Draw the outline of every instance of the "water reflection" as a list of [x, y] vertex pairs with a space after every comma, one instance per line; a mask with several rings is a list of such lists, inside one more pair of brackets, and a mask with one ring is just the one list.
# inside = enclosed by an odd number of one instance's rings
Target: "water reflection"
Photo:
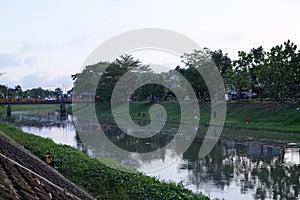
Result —
[[283, 158], [283, 162], [287, 165], [300, 165], [300, 151], [298, 147], [288, 147], [284, 149]]
[[[183, 137], [177, 141], [177, 143], [151, 157], [141, 154], [135, 153], [136, 148], [144, 148], [144, 151], [151, 150], [152, 147], [159, 147], [159, 145], [169, 141], [174, 133], [161, 133], [152, 138], [149, 143], [139, 146], [139, 140], [131, 140], [125, 133], [121, 133], [119, 129], [113, 126], [103, 127], [110, 135], [109, 139], [120, 147], [126, 146], [127, 149], [133, 149], [131, 157], [124, 157], [120, 156], [118, 151], [108, 151], [110, 143], [97, 140], [97, 137], [89, 138], [89, 142], [95, 142], [90, 146], [99, 147], [91, 150], [94, 157], [106, 157], [115, 159], [124, 164], [132, 166], [153, 176], [156, 176], [162, 179], [175, 181], [177, 182], [182, 181], [186, 186], [195, 191], [200, 191], [211, 196], [213, 198], [236, 199], [299, 199], [300, 185], [299, 147], [290, 148], [285, 142], [263, 141], [256, 141], [247, 137], [237, 139], [221, 138], [208, 156], [201, 159], [198, 158], [198, 154], [203, 141], [203, 137], [197, 137], [189, 148], [182, 156], [180, 152], [180, 146], [188, 142], [188, 138]], [[171, 160], [176, 160], [167, 167], [154, 172], [150, 170], [158, 168]], [[95, 131], [90, 132], [88, 131], [83, 136], [84, 140], [91, 136], [96, 136]]]
[[12, 116], [9, 122], [24, 131], [47, 138], [51, 138], [54, 142], [68, 145], [79, 148], [81, 144], [76, 140], [76, 133], [73, 121], [72, 115], [68, 115], [65, 119], [62, 120], [58, 112], [54, 112], [34, 114], [30, 114], [26, 111], [17, 111], [12, 113]]
[[[201, 159], [198, 158], [199, 149], [203, 142], [203, 137], [200, 136], [195, 139], [189, 149], [183, 154], [180, 153], [181, 147], [190, 142], [188, 137], [181, 137], [178, 141], [151, 157], [135, 152], [147, 152], [160, 147], [171, 141], [177, 130], [176, 128], [165, 130], [152, 138], [144, 141], [134, 139], [122, 132], [117, 127], [110, 125], [106, 125], [100, 126], [96, 124], [82, 124], [75, 128], [82, 133], [78, 136], [74, 127], [72, 115], [65, 120], [60, 120], [57, 114], [53, 113], [41, 116], [31, 116], [21, 115], [15, 116], [15, 125], [20, 126], [24, 131], [51, 138], [58, 143], [68, 144], [84, 152], [92, 157], [103, 157], [115, 159], [124, 164], [145, 172], [150, 175], [159, 177], [160, 179], [176, 181], [177, 182], [183, 181], [185, 185], [194, 191], [201, 191], [213, 198], [236, 199], [300, 199], [300, 160], [299, 147], [282, 142], [278, 142], [262, 140], [257, 141], [253, 140], [248, 132], [241, 138], [234, 137], [228, 138], [222, 137], [218, 142], [209, 155]], [[104, 130], [111, 141], [115, 144], [132, 152], [129, 157], [121, 157], [117, 151], [107, 151], [112, 144], [100, 140], [97, 134], [100, 130]], [[169, 166], [153, 172], [150, 169], [162, 167], [166, 163], [170, 163]], [[89, 141], [88, 145], [84, 146], [81, 141]], [[231, 135], [223, 131], [224, 135]]]
[[[220, 191], [229, 190], [237, 186], [240, 189], [231, 195], [230, 199], [243, 199], [247, 198], [260, 199], [298, 199], [300, 190], [299, 186], [300, 170], [299, 165], [291, 165], [286, 158], [293, 156], [299, 158], [299, 147], [296, 155], [294, 150], [292, 154], [289, 148], [284, 148], [281, 144], [254, 142], [249, 143], [245, 142], [242, 143], [221, 139], [210, 154], [206, 157], [202, 159], [198, 159], [193, 156], [200, 145], [195, 144], [184, 154], [183, 161], [180, 165], [180, 170], [187, 170], [189, 174], [187, 181], [191, 183], [195, 189], [200, 190], [203, 188], [207, 191], [209, 187], [217, 188], [220, 192], [216, 192], [211, 196], [225, 197]], [[246, 196], [242, 195], [252, 194], [252, 197]], [[235, 194], [239, 191], [240, 195]], [[234, 187], [231, 186], [234, 182]]]

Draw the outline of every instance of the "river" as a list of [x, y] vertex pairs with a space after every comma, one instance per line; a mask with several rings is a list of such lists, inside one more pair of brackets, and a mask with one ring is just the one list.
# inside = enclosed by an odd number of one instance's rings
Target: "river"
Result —
[[[244, 137], [229, 137], [227, 133], [235, 132], [238, 130], [224, 129], [221, 137], [211, 152], [204, 158], [198, 158], [199, 149], [203, 141], [201, 138], [195, 139], [191, 144], [189, 149], [183, 154], [179, 153], [176, 146], [168, 147], [164, 152], [159, 154], [154, 158], [145, 157], [134, 154], [137, 162], [130, 164], [134, 167], [148, 175], [157, 177], [162, 180], [170, 181], [181, 182], [188, 188], [196, 192], [201, 192], [212, 198], [229, 199], [300, 199], [300, 151], [298, 146], [287, 146], [287, 142], [256, 139], [252, 137], [253, 131], [246, 131], [240, 130], [240, 134]], [[20, 112], [13, 112], [11, 123], [24, 131], [47, 138], [50, 138], [57, 143], [66, 144], [85, 152], [88, 155], [92, 157], [107, 156], [113, 159], [118, 157], [117, 152], [111, 152], [107, 155], [107, 149], [110, 144], [102, 143], [95, 148], [90, 146], [84, 146], [76, 135], [76, 129], [74, 125], [74, 119], [70, 114], [65, 120], [61, 120], [58, 112], [52, 112], [41, 115], [31, 115], [26, 112], [18, 111]], [[130, 151], [135, 151], [131, 148], [138, 146], [135, 142], [132, 147], [132, 142], [126, 138], [126, 134], [120, 133], [112, 126], [106, 125], [101, 127], [107, 130], [111, 135], [112, 140]], [[88, 124], [79, 128], [91, 133], [98, 128]], [[162, 136], [159, 140], [160, 143], [168, 142], [171, 136]], [[150, 141], [141, 147], [146, 151], [153, 146]], [[190, 142], [186, 137], [181, 143]], [[125, 159], [119, 162], [127, 164]], [[155, 168], [160, 170], [150, 170]]]

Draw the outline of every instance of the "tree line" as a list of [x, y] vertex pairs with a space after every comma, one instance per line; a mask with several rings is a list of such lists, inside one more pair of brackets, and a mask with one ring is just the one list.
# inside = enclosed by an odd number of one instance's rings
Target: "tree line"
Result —
[[237, 60], [232, 61], [231, 65], [226, 70], [224, 77], [225, 83], [231, 88], [235, 90], [240, 94], [244, 91], [249, 91], [251, 95], [253, 92], [257, 93], [261, 101], [265, 98], [276, 100], [284, 101], [289, 98], [300, 97], [300, 52], [295, 44], [289, 40], [282, 44], [272, 47], [269, 51], [265, 51], [262, 46], [250, 50], [250, 52], [239, 51]]
[[23, 90], [21, 86], [19, 85], [18, 85], [13, 88], [11, 88], [5, 85], [1, 85], [0, 83], [0, 98], [38, 98], [53, 97], [58, 98], [63, 97], [67, 97], [70, 92], [69, 90], [67, 93], [68, 94], [64, 94], [62, 89], [58, 87], [53, 90], [48, 89], [44, 89], [41, 87], [34, 88], [30, 89]]
[[[80, 73], [73, 75], [74, 85], [78, 90], [79, 93], [84, 92], [96, 92], [99, 101], [110, 101], [113, 90], [120, 78], [126, 74], [127, 82], [123, 82], [124, 91], [127, 86], [136, 80], [143, 81], [141, 78], [145, 74], [158, 81], [169, 81], [170, 87], [166, 87], [161, 84], [146, 84], [136, 89], [130, 97], [128, 94], [120, 94], [120, 98], [136, 100], [143, 100], [166, 99], [174, 96], [170, 88], [181, 91], [183, 93], [187, 91], [182, 86], [180, 78], [177, 78], [179, 73], [190, 83], [198, 99], [202, 101], [206, 100], [210, 98], [207, 86], [197, 69], [203, 66], [208, 60], [212, 60], [223, 79], [226, 90], [225, 93], [234, 94], [236, 99], [257, 97], [261, 101], [268, 99], [272, 100], [285, 101], [289, 99], [300, 97], [300, 52], [295, 44], [289, 40], [282, 44], [274, 46], [268, 52], [261, 46], [256, 48], [252, 48], [249, 52], [239, 51], [237, 59], [231, 59], [228, 55], [221, 50], [212, 51], [207, 48], [200, 50], [195, 50], [191, 53], [186, 53], [181, 56], [184, 67], [178, 66], [166, 73], [156, 73], [151, 70], [149, 65], [145, 65], [139, 60], [134, 59], [131, 55], [122, 55], [113, 62], [102, 62], [92, 65], [86, 66], [84, 70]], [[88, 91], [90, 88], [96, 88], [95, 91]], [[144, 83], [147, 83], [148, 79], [144, 79]], [[122, 93], [122, 88], [119, 93]]]

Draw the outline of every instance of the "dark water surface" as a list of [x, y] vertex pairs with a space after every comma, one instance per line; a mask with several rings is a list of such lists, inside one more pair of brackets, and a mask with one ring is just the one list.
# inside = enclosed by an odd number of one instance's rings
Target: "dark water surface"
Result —
[[[209, 155], [203, 158], [198, 158], [199, 149], [204, 140], [200, 137], [194, 140], [191, 146], [183, 155], [179, 153], [176, 146], [172, 146], [168, 148], [162, 153], [152, 158], [135, 155], [135, 162], [128, 164], [140, 170], [149, 175], [158, 177], [162, 180], [169, 180], [177, 182], [181, 181], [187, 187], [196, 192], [201, 192], [213, 198], [228, 199], [300, 199], [300, 155], [299, 146], [290, 145], [286, 142], [281, 141], [259, 140], [254, 140], [249, 132], [241, 131], [242, 138], [226, 137], [221, 137], [218, 142]], [[73, 118], [70, 114], [66, 120], [61, 120], [59, 115], [55, 112], [44, 115], [29, 115], [25, 112], [13, 112], [13, 124], [24, 131], [44, 137], [53, 139], [56, 143], [67, 144], [83, 151], [91, 157], [107, 157], [115, 159], [124, 164], [128, 165], [127, 159], [121, 160], [116, 152], [107, 153], [110, 144], [98, 142], [97, 148], [83, 147], [80, 140], [76, 135], [76, 130], [74, 124]], [[135, 152], [138, 147], [140, 151], [150, 151], [154, 148], [156, 148], [172, 139], [172, 132], [176, 133], [176, 130], [169, 130], [169, 134], [162, 134], [157, 136], [154, 141], [146, 141], [143, 145], [139, 145], [138, 141], [128, 139], [125, 133], [120, 133], [118, 129], [112, 126], [106, 125], [101, 127], [110, 135], [110, 140], [119, 146], [128, 150]], [[78, 127], [88, 135], [98, 129], [92, 125], [89, 124]], [[182, 138], [181, 144], [189, 142], [189, 138]], [[233, 130], [227, 129], [223, 131], [222, 135], [227, 135], [226, 132], [237, 131]], [[158, 168], [164, 166], [168, 163], [167, 167]], [[159, 170], [152, 171], [154, 168]]]

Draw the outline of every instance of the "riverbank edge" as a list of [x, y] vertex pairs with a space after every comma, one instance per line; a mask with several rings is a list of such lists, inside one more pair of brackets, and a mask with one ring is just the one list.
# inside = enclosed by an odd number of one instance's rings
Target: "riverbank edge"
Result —
[[50, 139], [46, 139], [41, 137], [26, 133], [14, 127], [1, 123], [0, 124], [0, 130], [11, 140], [19, 144], [36, 156], [41, 157], [48, 151], [52, 152], [55, 162], [55, 169], [72, 182], [85, 190], [98, 199], [179, 199], [199, 199], [207, 200], [209, 198], [199, 193], [195, 193], [183, 187], [181, 183], [177, 184], [170, 182], [159, 181], [158, 179], [147, 176], [139, 172], [134, 173], [121, 171], [110, 168], [97, 159], [90, 158], [81, 152], [67, 145], [56, 144]]

